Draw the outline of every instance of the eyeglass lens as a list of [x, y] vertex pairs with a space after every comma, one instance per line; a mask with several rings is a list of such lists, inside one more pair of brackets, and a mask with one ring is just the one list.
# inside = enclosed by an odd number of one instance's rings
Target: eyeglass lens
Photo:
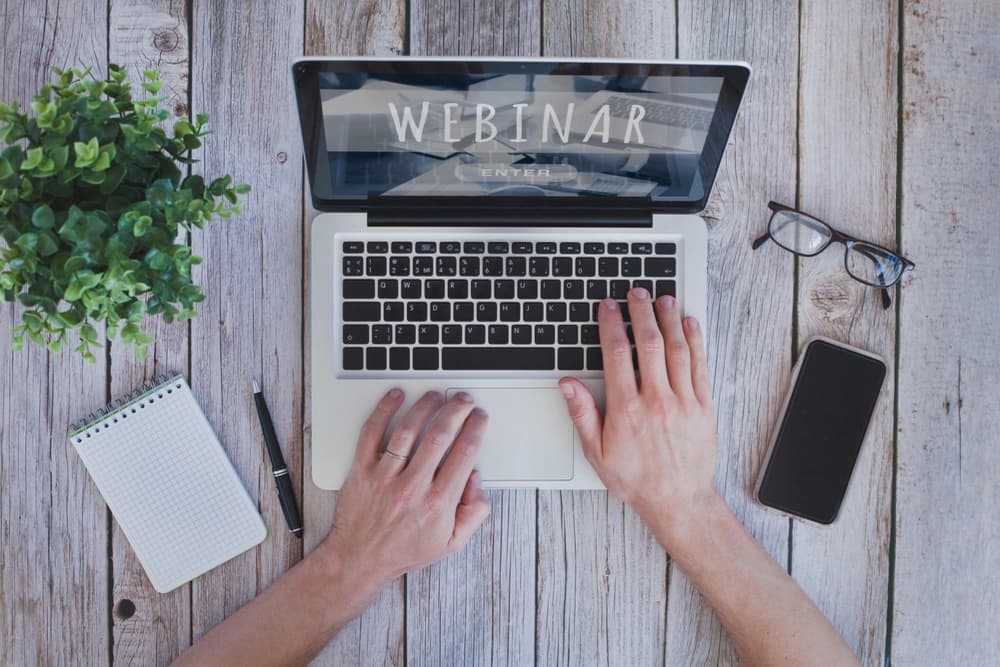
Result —
[[773, 240], [786, 249], [802, 255], [813, 255], [821, 251], [831, 240], [831, 229], [821, 222], [799, 212], [782, 210], [775, 212], [770, 221], [769, 232]]
[[846, 268], [851, 275], [858, 280], [877, 287], [888, 287], [898, 280], [904, 269], [903, 261], [897, 256], [878, 247], [861, 242], [853, 242], [848, 245], [846, 260]]

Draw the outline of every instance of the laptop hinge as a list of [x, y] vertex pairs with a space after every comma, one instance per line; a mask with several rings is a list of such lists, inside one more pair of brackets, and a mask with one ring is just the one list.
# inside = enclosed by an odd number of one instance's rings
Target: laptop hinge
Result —
[[499, 227], [618, 227], [652, 228], [652, 214], [647, 211], [602, 210], [598, 211], [533, 211], [520, 209], [514, 209], [485, 211], [481, 210], [442, 209], [416, 210], [383, 210], [367, 212], [368, 225], [374, 227], [382, 226]]

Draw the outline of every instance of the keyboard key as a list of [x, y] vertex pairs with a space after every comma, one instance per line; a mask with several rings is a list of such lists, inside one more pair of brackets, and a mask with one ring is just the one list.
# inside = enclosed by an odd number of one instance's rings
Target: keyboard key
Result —
[[509, 341], [509, 329], [508, 325], [500, 324], [493, 324], [488, 327], [488, 340], [490, 345], [506, 345]]
[[566, 299], [584, 299], [584, 281], [580, 280], [566, 280], [563, 284], [563, 297]]
[[480, 257], [461, 257], [459, 261], [459, 275], [475, 277], [480, 275]]
[[564, 302], [551, 302], [546, 305], [546, 321], [551, 322], [562, 322], [566, 321], [567, 313], [567, 304]]
[[481, 242], [465, 242], [463, 246], [463, 251], [468, 254], [483, 254], [485, 251], [485, 243]]
[[370, 256], [366, 258], [365, 269], [367, 276], [384, 276], [387, 272], [387, 261], [386, 257], [378, 256]]
[[528, 325], [520, 324], [520, 325], [511, 325], [511, 343], [518, 345], [526, 345], [531, 344], [531, 327]]
[[599, 344], [599, 327], [595, 325], [582, 325], [580, 334], [581, 338], [581, 343], [587, 345], [594, 345]]
[[410, 273], [410, 261], [409, 257], [394, 256], [389, 259], [389, 274], [395, 276], [408, 276]]
[[465, 344], [484, 344], [486, 341], [486, 327], [482, 325], [474, 324], [464, 326], [464, 340]]
[[618, 243], [608, 243], [608, 252], [611, 254], [619, 255], [628, 253], [628, 243], [616, 242]]
[[406, 304], [406, 319], [410, 322], [425, 322], [428, 318], [428, 303], [421, 301], [413, 301]]
[[369, 341], [369, 330], [368, 325], [364, 324], [360, 325], [345, 324], [343, 327], [343, 342], [346, 344], [356, 345], [367, 344]]
[[467, 280], [463, 279], [453, 279], [447, 281], [448, 294], [448, 298], [453, 299], [467, 299], [469, 292], [469, 284]]
[[392, 329], [391, 325], [379, 324], [377, 325], [372, 325], [372, 335], [371, 342], [374, 344], [379, 344], [384, 345], [391, 344], [392, 340]]
[[453, 319], [457, 322], [470, 322], [474, 320], [475, 309], [473, 302], [457, 302], [453, 304]]
[[378, 322], [381, 318], [381, 310], [379, 304], [375, 302], [348, 301], [343, 303], [342, 308], [342, 318], [344, 322]]
[[434, 272], [434, 262], [432, 257], [427, 257], [419, 256], [414, 258], [413, 263], [413, 274], [417, 276], [431, 276]]
[[655, 246], [655, 253], [658, 255], [672, 255], [676, 254], [677, 250], [675, 243], [656, 243]]
[[591, 322], [591, 304], [584, 302], [572, 302], [569, 306], [569, 320], [573, 322]]
[[404, 318], [404, 304], [401, 302], [385, 302], [383, 305], [383, 321], [390, 322], [401, 322]]
[[581, 251], [581, 244], [577, 242], [563, 242], [559, 244], [559, 250], [560, 254], [579, 254]]
[[414, 344], [416, 341], [416, 327], [411, 324], [400, 324], [395, 326], [394, 331], [394, 338], [396, 343], [401, 345], [408, 344]]
[[436, 257], [436, 276], [455, 276], [457, 272], [457, 262], [455, 257]]
[[675, 296], [676, 298], [676, 286], [675, 281], [671, 280], [656, 280], [655, 296], [658, 297], [666, 295]]
[[383, 347], [369, 347], [366, 351], [366, 370], [385, 370], [387, 366], [387, 350]]
[[512, 245], [512, 252], [515, 254], [531, 254], [533, 251], [532, 242], [513, 242]]
[[582, 370], [584, 367], [584, 351], [580, 348], [560, 348], [558, 352], [558, 366], [559, 370]]
[[360, 276], [364, 274], [364, 261], [362, 257], [358, 256], [344, 256], [342, 264], [342, 273], [346, 276]]
[[401, 281], [400, 282], [400, 294], [403, 299], [421, 299], [421, 281], [416, 279], [406, 279]]
[[410, 364], [410, 352], [409, 348], [403, 347], [394, 347], [389, 349], [389, 368], [396, 371], [409, 370]]
[[462, 327], [459, 325], [452, 324], [442, 326], [441, 335], [442, 343], [447, 344], [460, 344], [462, 341]]
[[623, 258], [621, 264], [621, 275], [625, 277], [635, 277], [641, 275], [642, 267], [640, 259], [635, 257], [630, 257], [626, 258]]
[[507, 257], [505, 264], [505, 275], [512, 277], [526, 276], [526, 259], [523, 257]]
[[461, 244], [456, 241], [442, 241], [440, 244], [440, 252], [444, 254], [457, 254], [461, 252]]
[[418, 326], [418, 340], [421, 345], [432, 345], [438, 343], [440, 334], [439, 326], [435, 324], [422, 324]]
[[571, 258], [565, 257], [553, 258], [552, 265], [552, 276], [568, 276], [572, 275], [573, 269], [573, 263]]
[[495, 322], [497, 319], [497, 314], [498, 308], [496, 302], [479, 302], [476, 307], [476, 319], [480, 322]]
[[529, 275], [539, 277], [549, 276], [550, 263], [549, 258], [545, 257], [531, 257], [529, 261]]
[[364, 250], [364, 243], [360, 241], [345, 241], [342, 246], [343, 252], [352, 254], [357, 253], [362, 253]]
[[610, 290], [609, 294], [610, 298], [617, 299], [615, 300], [625, 299], [630, 288], [630, 282], [627, 280], [614, 280], [610, 282]]
[[591, 300], [598, 300], [607, 298], [608, 292], [608, 282], [604, 280], [586, 280], [587, 292], [587, 298]]
[[375, 281], [368, 279], [345, 279], [342, 283], [342, 294], [344, 299], [367, 299], [374, 298], [375, 294]]
[[538, 298], [538, 281], [530, 279], [517, 280], [517, 295], [519, 299], [524, 300], [534, 299]]
[[437, 348], [429, 347], [418, 347], [413, 350], [413, 370], [438, 370], [439, 366], [439, 353]]
[[587, 370], [592, 370], [599, 371], [603, 370], [603, 360], [601, 350], [599, 347], [588, 347], [586, 350], [586, 364]]
[[552, 325], [536, 325], [533, 330], [534, 332], [534, 340], [536, 345], [549, 345], [555, 343], [555, 327]]
[[463, 347], [446, 347], [442, 349], [442, 369], [447, 370], [554, 370], [555, 358], [555, 350], [550, 348], [516, 347]]
[[559, 325], [557, 331], [557, 340], [560, 345], [575, 345], [578, 343], [579, 335], [578, 327], [575, 325]]
[[664, 258], [655, 257], [651, 258], [646, 258], [644, 263], [645, 275], [651, 277], [671, 277], [675, 276], [676, 262], [675, 258]]
[[543, 320], [544, 312], [543, 304], [540, 302], [527, 302], [523, 304], [523, 320], [527, 322], [540, 322]]
[[638, 243], [632, 243], [631, 249], [632, 254], [641, 255], [647, 255], [652, 254], [653, 249], [651, 243], [643, 242]]
[[398, 281], [394, 279], [383, 279], [378, 281], [378, 296], [382, 299], [393, 299], [398, 298]]
[[596, 275], [596, 262], [594, 258], [590, 257], [577, 257], [575, 264], [575, 275], [579, 277], [588, 277]]
[[499, 300], [506, 299], [511, 299], [515, 298], [515, 281], [505, 279], [503, 280], [498, 280], [494, 282], [494, 298]]
[[535, 245], [535, 249], [536, 253], [541, 254], [555, 254], [557, 251], [557, 247], [556, 243], [552, 242], [537, 242]]
[[472, 280], [471, 285], [470, 293], [472, 299], [492, 299], [492, 285], [491, 281], [485, 280]]
[[503, 275], [503, 258], [490, 256], [483, 259], [482, 266], [482, 276], [488, 276], [495, 277]]
[[521, 308], [519, 303], [515, 302], [504, 302], [500, 304], [499, 316], [501, 321], [506, 322], [518, 322], [521, 318]]
[[342, 352], [343, 356], [343, 366], [344, 370], [362, 370], [364, 358], [363, 353], [364, 348], [360, 347], [344, 347]]
[[598, 275], [605, 277], [614, 277], [618, 276], [619, 266], [619, 261], [617, 257], [601, 257], [598, 262]]
[[561, 298], [561, 284], [559, 280], [550, 280], [541, 280], [541, 298], [546, 300], [559, 299]]
[[431, 254], [436, 253], [437, 249], [436, 242], [428, 241], [422, 241], [416, 243], [416, 252], [419, 254]]
[[430, 299], [441, 299], [445, 298], [445, 281], [440, 279], [430, 279], [424, 281], [424, 286], [425, 298]]
[[412, 252], [413, 245], [412, 242], [404, 241], [396, 241], [391, 243], [391, 252], [395, 254], [408, 254]]
[[374, 241], [369, 241], [367, 244], [367, 252], [377, 254], [384, 254], [388, 252], [389, 248], [388, 242]]
[[605, 245], [601, 242], [589, 242], [584, 244], [584, 253], [590, 255], [603, 254], [605, 250]]
[[494, 254], [506, 254], [510, 252], [508, 242], [503, 242], [494, 241], [488, 243], [487, 248], [489, 253]]

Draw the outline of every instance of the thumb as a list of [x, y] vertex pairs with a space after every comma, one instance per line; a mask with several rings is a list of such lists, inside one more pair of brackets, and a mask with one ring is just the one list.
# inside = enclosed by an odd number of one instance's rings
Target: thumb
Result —
[[601, 417], [592, 394], [580, 381], [572, 378], [563, 378], [560, 382], [560, 388], [566, 400], [569, 414], [579, 435], [583, 450], [588, 460], [592, 462], [600, 460], [603, 456], [602, 445], [602, 434], [603, 426]]
[[490, 514], [491, 508], [485, 493], [480, 486], [480, 480], [478, 471], [473, 471], [469, 478], [460, 503], [456, 509], [455, 526], [448, 547], [449, 554], [457, 551], [466, 545], [476, 531]]

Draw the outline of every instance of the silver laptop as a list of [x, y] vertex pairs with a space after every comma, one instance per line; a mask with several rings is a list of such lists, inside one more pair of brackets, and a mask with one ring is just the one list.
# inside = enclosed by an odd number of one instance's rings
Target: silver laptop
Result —
[[294, 62], [293, 70], [313, 205], [321, 212], [312, 225], [311, 282], [312, 471], [319, 488], [340, 489], [349, 469], [359, 429], [377, 400], [393, 385], [406, 389], [409, 404], [427, 390], [468, 391], [492, 418], [478, 465], [487, 485], [571, 489], [603, 488], [585, 459], [556, 382], [566, 374], [580, 378], [603, 403], [602, 362], [594, 309], [601, 298], [624, 300], [630, 287], [644, 286], [655, 295], [674, 294], [684, 312], [705, 320], [707, 233], [697, 213], [705, 206], [750, 73], [747, 64], [548, 59], [366, 58], [305, 59]]

